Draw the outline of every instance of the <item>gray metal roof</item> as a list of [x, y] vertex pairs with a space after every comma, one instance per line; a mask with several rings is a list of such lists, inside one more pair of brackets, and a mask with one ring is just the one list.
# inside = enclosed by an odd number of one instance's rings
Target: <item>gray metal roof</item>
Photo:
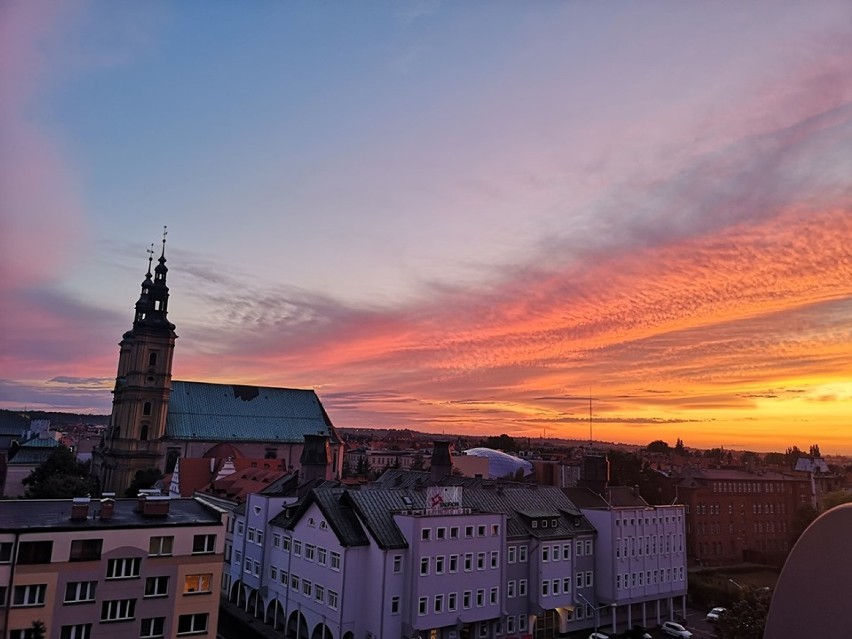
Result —
[[78, 530], [199, 525], [215, 524], [221, 522], [221, 514], [214, 509], [193, 498], [170, 499], [169, 504], [169, 514], [164, 517], [146, 517], [136, 511], [138, 500], [133, 498], [115, 500], [114, 514], [110, 520], [103, 520], [95, 516], [100, 510], [100, 500], [93, 499], [89, 506], [89, 517], [84, 520], [70, 520], [72, 499], [56, 500], [10, 500], [2, 502], [0, 510], [0, 531]]
[[305, 434], [318, 434], [336, 437], [330, 420], [313, 390], [290, 389], [174, 381], [169, 401], [166, 429], [166, 439], [213, 441], [259, 441], [302, 442]]
[[[302, 505], [288, 517], [282, 514], [273, 521], [279, 525], [291, 526], [301, 517], [310, 503], [317, 503], [342, 544], [348, 546], [369, 544], [367, 534], [383, 549], [407, 548], [407, 541], [393, 519], [396, 513], [426, 509], [425, 487], [429, 484], [428, 473], [413, 471], [395, 471], [386, 481], [355, 489], [314, 490]], [[441, 481], [442, 485], [463, 485], [462, 506], [481, 513], [504, 513], [507, 518], [507, 536], [514, 539], [521, 538], [562, 539], [580, 534], [593, 534], [596, 530], [580, 511], [559, 488], [513, 483], [497, 483], [480, 479], [448, 477]], [[532, 519], [557, 519], [557, 525], [532, 528]]]

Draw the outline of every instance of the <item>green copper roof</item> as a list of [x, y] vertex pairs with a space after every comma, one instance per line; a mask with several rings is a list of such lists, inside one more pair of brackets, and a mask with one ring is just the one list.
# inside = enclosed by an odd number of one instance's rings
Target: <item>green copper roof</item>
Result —
[[166, 428], [166, 439], [212, 441], [263, 441], [302, 442], [305, 434], [333, 435], [331, 423], [314, 391], [307, 390], [174, 381], [170, 395]]

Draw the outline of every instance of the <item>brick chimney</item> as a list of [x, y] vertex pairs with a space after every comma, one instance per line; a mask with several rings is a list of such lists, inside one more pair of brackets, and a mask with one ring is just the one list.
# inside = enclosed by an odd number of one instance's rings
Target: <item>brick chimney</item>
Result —
[[72, 520], [77, 521], [86, 520], [88, 516], [89, 505], [91, 501], [89, 497], [75, 497], [72, 499], [71, 518]]
[[328, 437], [327, 435], [304, 435], [304, 443], [300, 459], [300, 483], [304, 484], [317, 479], [329, 479], [328, 474], [331, 459], [331, 455]]
[[167, 495], [162, 495], [161, 491], [157, 489], [141, 489], [138, 494], [137, 512], [147, 517], [164, 517], [169, 514], [170, 504], [170, 497]]
[[440, 482], [443, 478], [451, 475], [452, 469], [452, 457], [450, 451], [450, 442], [446, 440], [436, 440], [433, 444], [433, 450], [431, 458], [430, 475], [430, 480], [435, 483]]
[[114, 512], [115, 505], [115, 501], [113, 497], [114, 493], [104, 493], [100, 503], [100, 518], [105, 521], [111, 520]]

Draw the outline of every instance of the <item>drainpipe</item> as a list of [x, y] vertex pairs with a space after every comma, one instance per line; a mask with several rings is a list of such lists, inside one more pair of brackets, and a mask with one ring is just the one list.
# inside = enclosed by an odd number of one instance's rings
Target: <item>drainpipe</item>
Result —
[[387, 548], [383, 552], [384, 557], [383, 566], [381, 596], [380, 617], [380, 628], [379, 637], [384, 637], [385, 605], [385, 596], [387, 576]]
[[12, 561], [10, 573], [10, 577], [7, 590], [7, 600], [4, 607], [4, 617], [3, 636], [5, 637], [9, 632], [9, 618], [11, 607], [11, 598], [13, 595], [13, 587], [17, 562], [17, 557], [20, 533], [21, 532], [16, 531], [12, 551]]

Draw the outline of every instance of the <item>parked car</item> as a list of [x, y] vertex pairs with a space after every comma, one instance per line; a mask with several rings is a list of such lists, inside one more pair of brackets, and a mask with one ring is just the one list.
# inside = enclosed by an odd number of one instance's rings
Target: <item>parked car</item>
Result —
[[691, 632], [678, 623], [671, 621], [667, 621], [662, 624], [661, 629], [663, 634], [681, 639], [689, 639], [693, 636]]
[[710, 610], [706, 616], [707, 621], [711, 622], [715, 622], [719, 620], [727, 611], [727, 609], [723, 607], [715, 607]]

